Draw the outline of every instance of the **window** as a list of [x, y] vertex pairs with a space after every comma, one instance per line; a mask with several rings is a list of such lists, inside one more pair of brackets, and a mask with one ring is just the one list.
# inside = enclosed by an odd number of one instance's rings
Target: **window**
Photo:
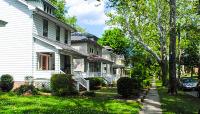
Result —
[[41, 70], [54, 70], [54, 64], [55, 66], [54, 58], [55, 58], [53, 54], [54, 53], [38, 53], [38, 69]]
[[46, 12], [47, 7], [48, 6], [44, 5], [44, 11]]
[[65, 43], [68, 44], [68, 32], [69, 31], [65, 30]]
[[56, 28], [56, 40], [59, 41], [60, 41], [60, 27], [58, 25]]
[[43, 36], [48, 37], [48, 21], [44, 19], [43, 20]]

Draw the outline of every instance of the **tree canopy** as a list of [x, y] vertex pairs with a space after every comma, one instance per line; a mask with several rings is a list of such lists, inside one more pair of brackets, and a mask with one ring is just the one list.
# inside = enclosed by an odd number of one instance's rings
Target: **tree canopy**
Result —
[[99, 44], [103, 46], [110, 46], [112, 48], [115, 53], [120, 54], [128, 55], [128, 50], [130, 47], [130, 41], [125, 35], [122, 30], [117, 28], [112, 28], [114, 29], [106, 30], [105, 30], [102, 36], [98, 41]]

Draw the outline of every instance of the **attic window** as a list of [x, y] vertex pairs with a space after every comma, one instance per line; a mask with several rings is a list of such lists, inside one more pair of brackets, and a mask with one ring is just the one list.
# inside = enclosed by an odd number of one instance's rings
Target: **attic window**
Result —
[[49, 14], [52, 14], [52, 10], [48, 5], [44, 4], [44, 11]]

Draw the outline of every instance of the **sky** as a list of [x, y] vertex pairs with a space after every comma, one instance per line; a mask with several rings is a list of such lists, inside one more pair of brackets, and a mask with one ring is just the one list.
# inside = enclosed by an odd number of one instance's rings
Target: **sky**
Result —
[[77, 24], [82, 27], [86, 29], [86, 31], [99, 37], [101, 37], [101, 36], [103, 32], [106, 28], [105, 22], [108, 18], [106, 16], [104, 12], [105, 7], [105, 3], [101, 1], [102, 2], [99, 2], [95, 0], [66, 0], [66, 2], [68, 9], [68, 14], [71, 16], [76, 16], [77, 18]]

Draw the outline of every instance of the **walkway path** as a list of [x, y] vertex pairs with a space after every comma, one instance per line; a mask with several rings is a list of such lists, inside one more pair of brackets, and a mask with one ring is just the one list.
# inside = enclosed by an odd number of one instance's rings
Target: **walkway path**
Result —
[[161, 104], [160, 101], [158, 93], [155, 82], [155, 79], [153, 79], [152, 83], [152, 87], [151, 87], [149, 92], [145, 99], [144, 100], [143, 106], [144, 106], [142, 110], [141, 112], [140, 110], [140, 114], [162, 114]]

